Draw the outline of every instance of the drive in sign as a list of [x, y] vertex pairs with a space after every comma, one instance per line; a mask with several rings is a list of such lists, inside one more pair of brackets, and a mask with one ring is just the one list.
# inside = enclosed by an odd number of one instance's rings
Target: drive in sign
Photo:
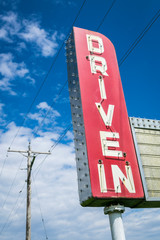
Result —
[[129, 122], [117, 61], [114, 47], [108, 38], [98, 33], [74, 27], [72, 33], [67, 42], [67, 58], [68, 76], [70, 96], [75, 142], [78, 178], [80, 201], [83, 206], [105, 206], [108, 204], [118, 202], [130, 207], [134, 207], [144, 198], [144, 194], [140, 174]]

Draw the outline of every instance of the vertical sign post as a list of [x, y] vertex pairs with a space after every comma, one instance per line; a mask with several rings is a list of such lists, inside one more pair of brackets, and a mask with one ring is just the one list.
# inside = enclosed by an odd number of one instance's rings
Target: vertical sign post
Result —
[[106, 207], [104, 208], [104, 212], [105, 216], [107, 214], [109, 215], [110, 227], [111, 230], [112, 240], [125, 240], [125, 234], [123, 225], [122, 216], [121, 216], [125, 209], [124, 206], [118, 205], [114, 206], [112, 206]]

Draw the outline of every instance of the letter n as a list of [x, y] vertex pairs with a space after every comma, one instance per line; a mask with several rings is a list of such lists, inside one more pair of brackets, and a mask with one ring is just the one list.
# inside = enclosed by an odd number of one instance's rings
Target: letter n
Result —
[[121, 181], [125, 186], [130, 193], [135, 193], [135, 189], [132, 173], [131, 167], [129, 166], [125, 166], [126, 172], [127, 177], [124, 175], [120, 168], [116, 165], [111, 165], [112, 169], [113, 179], [114, 184], [115, 192], [120, 193], [121, 193], [121, 188], [120, 179]]

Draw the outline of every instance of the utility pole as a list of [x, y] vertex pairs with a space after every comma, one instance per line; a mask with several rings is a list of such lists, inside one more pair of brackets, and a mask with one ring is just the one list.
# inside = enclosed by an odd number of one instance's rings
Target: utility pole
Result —
[[37, 155], [42, 154], [52, 154], [49, 152], [36, 152], [31, 150], [31, 148], [30, 143], [29, 143], [27, 151], [19, 150], [14, 150], [8, 149], [8, 152], [17, 152], [23, 154], [27, 153], [27, 156], [25, 155], [23, 156], [27, 157], [27, 180], [26, 179], [27, 185], [27, 193], [26, 210], [26, 240], [31, 240], [31, 173], [34, 162]]

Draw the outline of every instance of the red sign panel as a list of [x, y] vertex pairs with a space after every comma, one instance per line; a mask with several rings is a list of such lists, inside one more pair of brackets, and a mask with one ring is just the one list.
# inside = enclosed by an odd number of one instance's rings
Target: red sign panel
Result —
[[144, 197], [143, 189], [139, 169], [130, 127], [125, 101], [117, 62], [115, 50], [113, 45], [108, 38], [99, 33], [77, 28], [73, 28], [74, 44], [76, 56], [81, 101], [85, 136], [91, 188], [92, 198], [99, 199], [117, 198], [126, 199], [138, 199]]

